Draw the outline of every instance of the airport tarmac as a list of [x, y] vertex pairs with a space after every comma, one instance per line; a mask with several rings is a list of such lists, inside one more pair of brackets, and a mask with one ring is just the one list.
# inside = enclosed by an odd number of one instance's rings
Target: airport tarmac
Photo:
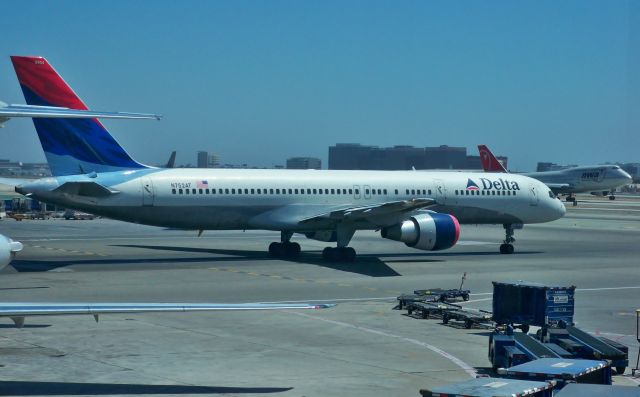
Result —
[[[198, 395], [367, 396], [416, 396], [419, 390], [464, 380], [488, 370], [486, 330], [470, 330], [441, 324], [439, 320], [418, 320], [392, 309], [397, 295], [421, 288], [458, 288], [462, 274], [467, 271], [466, 287], [473, 292], [468, 306], [491, 310], [492, 280], [523, 280], [577, 287], [575, 321], [580, 328], [616, 339], [630, 347], [630, 359], [634, 364], [637, 353], [635, 310], [640, 308], [640, 199], [620, 198], [615, 201], [584, 196], [577, 207], [569, 206], [566, 218], [547, 224], [529, 225], [516, 232], [516, 255], [500, 255], [497, 248], [505, 234], [500, 226], [463, 225], [460, 242], [452, 249], [440, 252], [417, 251], [372, 232], [358, 232], [351, 244], [360, 254], [356, 263], [334, 264], [321, 260], [323, 243], [296, 237], [304, 253], [295, 261], [275, 260], [266, 255], [267, 244], [280, 238], [278, 233], [259, 231], [198, 233], [135, 225], [105, 219], [90, 221], [40, 220], [16, 222], [10, 219], [0, 221], [0, 233], [23, 242], [26, 248], [12, 265], [0, 272], [0, 301], [229, 302], [325, 301], [340, 303], [332, 309], [309, 311], [145, 314], [101, 316], [98, 324], [89, 316], [27, 318], [24, 329], [17, 329], [9, 319], [0, 320], [0, 395], [117, 395], [146, 394]], [[615, 377], [616, 384], [639, 384], [627, 374]]]

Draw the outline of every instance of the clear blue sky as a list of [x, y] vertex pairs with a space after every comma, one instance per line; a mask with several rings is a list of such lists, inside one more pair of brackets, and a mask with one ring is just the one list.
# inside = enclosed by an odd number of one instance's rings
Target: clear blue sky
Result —
[[[326, 164], [328, 146], [342, 141], [385, 146], [400, 144], [419, 146], [453, 145], [474, 148], [477, 143], [489, 144], [496, 153], [509, 156], [511, 169], [532, 170], [537, 161], [586, 164], [610, 161], [639, 161], [640, 103], [640, 1], [308, 1], [151, 1], [68, 1], [17, 2], [3, 11], [3, 55], [0, 60], [0, 101], [25, 103], [8, 57], [12, 54], [45, 56], [90, 107], [99, 110], [153, 112], [165, 115], [162, 121], [105, 121], [111, 132], [137, 160], [148, 163], [165, 162], [171, 150], [178, 150], [178, 163], [195, 163], [196, 150], [215, 151], [224, 163], [281, 164], [290, 156], [317, 156]], [[31, 120], [11, 120], [1, 132], [0, 158], [28, 161], [44, 161]]]

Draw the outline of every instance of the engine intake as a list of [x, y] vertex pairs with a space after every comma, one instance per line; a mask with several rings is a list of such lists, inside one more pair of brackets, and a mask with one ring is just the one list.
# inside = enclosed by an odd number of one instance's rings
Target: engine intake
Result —
[[431, 213], [414, 216], [396, 225], [381, 229], [381, 237], [397, 241], [404, 242], [407, 246], [418, 249], [432, 251], [447, 249], [455, 245], [459, 237], [460, 228], [458, 220], [452, 215], [448, 214]]
[[11, 261], [17, 252], [21, 251], [23, 247], [22, 243], [12, 240], [0, 234], [0, 269], [2, 269], [8, 265]]

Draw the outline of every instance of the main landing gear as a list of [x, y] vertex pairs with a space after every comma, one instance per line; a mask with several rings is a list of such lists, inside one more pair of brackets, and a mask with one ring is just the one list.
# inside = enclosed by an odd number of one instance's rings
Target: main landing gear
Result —
[[566, 198], [566, 202], [572, 202], [573, 204], [573, 206], [577, 206], [578, 203], [575, 196], [572, 195], [574, 194], [568, 194], [568, 196]]
[[500, 246], [500, 254], [512, 254], [514, 251], [514, 246], [511, 244], [516, 241], [514, 237], [514, 228], [512, 224], [504, 224], [505, 234], [505, 238], [504, 242]]
[[300, 254], [301, 248], [299, 244], [295, 242], [291, 242], [290, 240], [294, 232], [281, 231], [281, 242], [272, 242], [269, 246], [269, 252], [270, 256], [274, 257], [285, 258], [292, 258], [296, 257]]
[[351, 247], [325, 247], [322, 252], [323, 259], [330, 261], [344, 261], [351, 262], [355, 260], [356, 256], [356, 251]]
[[356, 258], [356, 250], [348, 246], [348, 245], [355, 232], [355, 228], [353, 228], [351, 224], [339, 223], [336, 228], [336, 239], [337, 247], [328, 247], [324, 248], [322, 253], [323, 259], [333, 262], [341, 261], [348, 262], [353, 262]]

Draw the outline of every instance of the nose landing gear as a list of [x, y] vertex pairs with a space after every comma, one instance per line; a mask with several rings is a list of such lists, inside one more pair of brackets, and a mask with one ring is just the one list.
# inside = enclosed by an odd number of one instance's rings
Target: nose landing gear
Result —
[[514, 251], [514, 246], [511, 244], [516, 241], [514, 237], [514, 228], [512, 224], [504, 224], [505, 234], [505, 238], [504, 242], [500, 246], [500, 254], [512, 254]]

